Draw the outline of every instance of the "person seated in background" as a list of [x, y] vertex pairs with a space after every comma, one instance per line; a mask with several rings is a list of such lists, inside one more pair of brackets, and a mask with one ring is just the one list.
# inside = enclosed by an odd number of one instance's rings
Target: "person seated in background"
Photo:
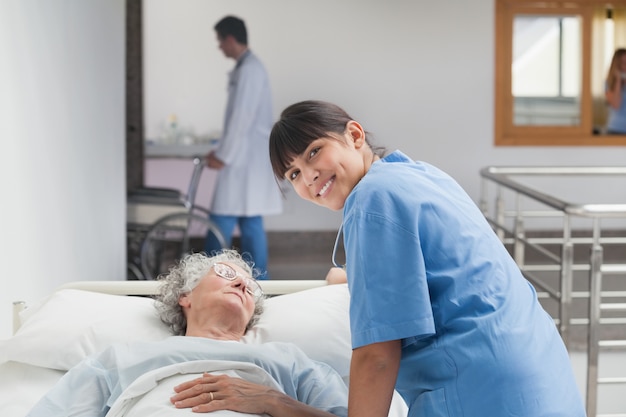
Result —
[[[155, 305], [161, 320], [170, 327], [174, 335], [161, 341], [113, 345], [99, 354], [89, 357], [68, 371], [52, 389], [34, 407], [27, 416], [58, 416], [63, 415], [86, 416], [124, 415], [140, 402], [143, 409], [138, 415], [167, 415], [180, 412], [210, 412], [228, 410], [251, 414], [265, 414], [276, 417], [291, 415], [328, 417], [334, 415], [347, 416], [347, 387], [338, 373], [328, 365], [311, 360], [295, 345], [288, 343], [245, 344], [239, 341], [262, 314], [264, 297], [261, 287], [252, 276], [253, 270], [235, 250], [224, 250], [212, 257], [199, 253], [187, 255], [163, 277]], [[137, 391], [136, 385], [150, 375], [153, 388], [134, 396], [127, 395], [126, 389], [135, 383], [130, 391]], [[214, 366], [207, 373], [207, 363]]]
[[605, 96], [609, 111], [606, 129], [608, 134], [626, 134], [626, 100], [624, 100], [624, 89], [626, 85], [626, 48], [618, 48], [614, 52], [605, 82]]

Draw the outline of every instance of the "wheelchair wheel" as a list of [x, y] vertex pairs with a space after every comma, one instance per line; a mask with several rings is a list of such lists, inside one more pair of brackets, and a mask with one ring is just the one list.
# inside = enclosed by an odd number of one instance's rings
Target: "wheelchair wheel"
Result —
[[143, 274], [138, 266], [131, 262], [130, 261], [127, 265], [127, 280], [143, 280], [145, 279]]
[[186, 254], [204, 251], [205, 238], [209, 232], [214, 234], [224, 249], [225, 245], [224, 239], [217, 226], [206, 217], [190, 213], [182, 212], [168, 215], [158, 220], [148, 231], [142, 244], [140, 256], [142, 273], [146, 279], [151, 280], [157, 279], [160, 274], [167, 273], [174, 264]]

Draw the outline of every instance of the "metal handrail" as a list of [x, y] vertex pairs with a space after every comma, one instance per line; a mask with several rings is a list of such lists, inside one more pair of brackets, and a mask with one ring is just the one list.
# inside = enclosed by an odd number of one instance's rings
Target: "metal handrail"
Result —
[[626, 217], [626, 204], [574, 204], [522, 184], [510, 178], [511, 175], [539, 176], [553, 175], [566, 176], [605, 176], [626, 175], [626, 167], [573, 167], [531, 167], [527, 166], [507, 167], [488, 166], [480, 170], [481, 176], [553, 208], [568, 214], [586, 217]]

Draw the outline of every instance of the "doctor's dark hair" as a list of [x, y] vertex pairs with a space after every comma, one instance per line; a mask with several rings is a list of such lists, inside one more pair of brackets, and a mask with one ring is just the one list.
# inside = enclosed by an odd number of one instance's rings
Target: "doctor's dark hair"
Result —
[[[274, 174], [280, 180], [284, 179], [284, 175], [292, 161], [304, 152], [311, 142], [324, 137], [337, 137], [342, 135], [345, 131], [347, 123], [354, 120], [345, 110], [334, 104], [322, 101], [309, 100], [293, 104], [284, 109], [279, 119], [274, 125], [271, 131], [269, 149], [271, 162]], [[366, 131], [366, 141], [374, 153], [381, 156], [385, 149], [372, 147]]]
[[233, 36], [237, 42], [244, 45], [248, 45], [247, 32], [245, 24], [243, 20], [234, 16], [226, 16], [219, 21], [215, 24], [214, 29], [221, 38], [223, 38], [229, 35]]
[[[210, 257], [203, 253], [194, 253], [185, 255], [176, 265], [171, 268], [168, 274], [159, 277], [160, 283], [156, 298], [155, 307], [162, 322], [169, 326], [174, 335], [181, 336], [186, 335], [187, 321], [179, 302], [180, 297], [191, 292], [209, 272], [215, 263], [224, 262], [235, 265], [241, 268], [254, 279], [259, 273], [246, 262], [236, 250], [224, 249], [214, 256]], [[255, 302], [255, 308], [252, 316], [246, 327], [247, 332], [259, 319], [264, 310], [264, 297], [259, 297]]]

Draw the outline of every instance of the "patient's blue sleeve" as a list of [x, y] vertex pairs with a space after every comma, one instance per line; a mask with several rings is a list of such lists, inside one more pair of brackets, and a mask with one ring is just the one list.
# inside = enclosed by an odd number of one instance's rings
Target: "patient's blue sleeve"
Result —
[[108, 401], [111, 395], [110, 387], [117, 384], [116, 379], [117, 374], [104, 368], [97, 358], [89, 357], [68, 371], [62, 378], [30, 412], [27, 416], [56, 416], [67, 415], [104, 417], [109, 409]]

